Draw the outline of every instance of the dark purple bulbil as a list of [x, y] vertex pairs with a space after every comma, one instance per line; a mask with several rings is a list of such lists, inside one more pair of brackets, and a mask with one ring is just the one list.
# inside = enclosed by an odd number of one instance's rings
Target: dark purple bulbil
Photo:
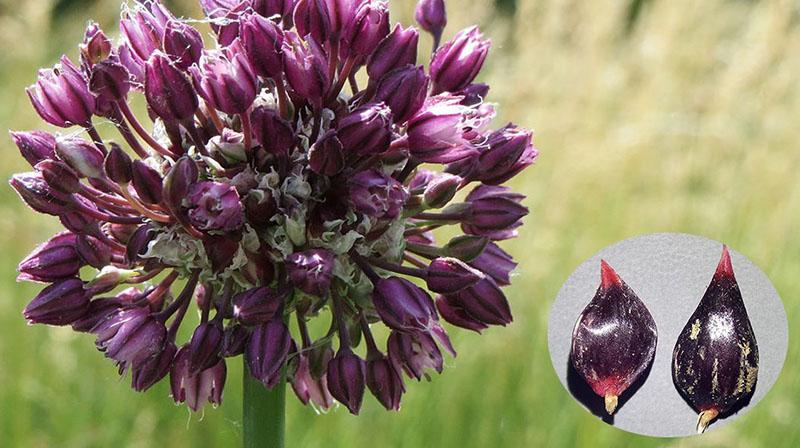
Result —
[[[44, 123], [70, 129], [57, 135], [42, 131], [11, 132], [11, 139], [34, 171], [12, 175], [10, 184], [33, 211], [58, 217], [65, 230], [38, 247], [19, 264], [19, 280], [46, 283], [23, 313], [30, 323], [71, 326], [74, 331], [95, 334], [97, 348], [116, 363], [122, 376], [130, 372], [132, 389], [146, 391], [169, 374], [173, 399], [198, 412], [205, 403], [220, 404], [227, 372], [226, 359], [243, 354], [249, 373], [269, 388], [280, 387], [284, 373], [301, 402], [326, 411], [338, 401], [358, 414], [366, 389], [388, 410], [398, 410], [404, 390], [403, 375], [418, 379], [444, 367], [442, 349], [456, 356], [444, 323], [478, 332], [513, 321], [504, 288], [517, 263], [495, 243], [515, 236], [527, 211], [522, 196], [500, 185], [536, 161], [531, 132], [513, 125], [492, 131], [495, 106], [484, 101], [490, 87], [474, 82], [489, 50], [489, 41], [473, 26], [439, 47], [447, 19], [443, 0], [419, 0], [416, 10], [417, 23], [435, 39], [430, 64], [418, 64], [419, 29], [392, 22], [386, 0], [199, 0], [206, 17], [196, 22], [173, 15], [161, 0], [138, 0], [124, 8], [120, 22], [121, 39], [115, 43], [93, 22], [85, 28], [76, 65], [65, 55], [53, 69], [42, 70], [27, 94]], [[329, 334], [313, 339], [317, 316], [333, 319]], [[438, 245], [438, 228], [459, 229], [463, 232]], [[392, 330], [388, 340], [375, 341], [374, 325]], [[199, 312], [200, 323], [189, 329], [186, 317]], [[202, 35], [197, 22], [207, 23], [214, 33]]]

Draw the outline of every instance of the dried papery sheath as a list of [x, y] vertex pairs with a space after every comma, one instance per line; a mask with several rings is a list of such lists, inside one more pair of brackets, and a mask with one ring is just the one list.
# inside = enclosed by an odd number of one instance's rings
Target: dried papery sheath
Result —
[[697, 430], [701, 434], [713, 420], [730, 411], [751, 396], [756, 385], [759, 365], [758, 347], [733, 269], [728, 248], [723, 246], [722, 256], [712, 279], [699, 304], [681, 332], [673, 351], [672, 374], [675, 386], [687, 401], [699, 414]]
[[606, 411], [610, 414], [614, 413], [618, 404], [618, 399], [642, 374], [653, 360], [657, 343], [657, 328], [652, 316], [644, 304], [634, 292], [604, 260], [601, 260], [601, 283], [594, 297], [582, 312], [573, 331], [570, 359], [575, 370], [588, 384], [597, 395], [604, 398]]
[[[495, 107], [487, 102], [488, 86], [474, 83], [489, 51], [489, 43], [475, 26], [459, 32], [426, 61], [418, 61], [419, 29], [391, 22], [388, 2], [377, 0], [199, 0], [206, 17], [198, 20], [177, 17], [159, 0], [138, 0], [123, 7], [120, 41], [114, 44], [94, 22], [86, 29], [77, 65], [67, 55], [52, 69], [42, 70], [27, 94], [43, 122], [69, 129], [56, 136], [42, 131], [11, 132], [11, 138], [34, 171], [13, 175], [10, 184], [33, 211], [57, 217], [66, 229], [36, 249], [19, 264], [19, 280], [47, 283], [23, 313], [28, 322], [64, 326], [96, 335], [98, 346], [139, 392], [150, 388], [169, 374], [173, 399], [195, 411], [222, 402], [229, 358], [243, 355], [247, 373], [271, 390], [286, 377], [302, 402], [326, 411], [337, 401], [358, 414], [367, 390], [388, 410], [400, 410], [405, 376], [419, 379], [445, 367], [444, 352], [456, 356], [443, 322], [476, 331], [512, 323], [511, 305], [502, 288], [509, 285], [516, 262], [497, 244], [516, 235], [528, 210], [522, 196], [501, 185], [532, 163], [536, 154], [530, 131], [511, 125], [491, 130]], [[426, 31], [440, 37], [446, 24], [443, 0], [419, 2], [416, 18]], [[392, 335], [376, 341], [372, 327], [390, 328]], [[434, 241], [439, 229], [453, 238], [439, 245]], [[186, 328], [186, 315], [199, 315], [195, 328]], [[333, 320], [325, 334], [314, 319]], [[202, 34], [196, 23], [208, 23], [214, 34]], [[135, 102], [147, 105], [147, 113], [135, 114]]]

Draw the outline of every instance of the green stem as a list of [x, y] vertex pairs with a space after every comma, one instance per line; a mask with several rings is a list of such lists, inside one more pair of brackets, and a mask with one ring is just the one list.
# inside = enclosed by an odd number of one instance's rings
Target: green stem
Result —
[[271, 390], [266, 389], [262, 383], [250, 375], [248, 367], [243, 360], [243, 420], [244, 424], [243, 437], [243, 448], [283, 448], [285, 440], [285, 400], [286, 392], [285, 377], [286, 373], [284, 368], [281, 379], [275, 387]]

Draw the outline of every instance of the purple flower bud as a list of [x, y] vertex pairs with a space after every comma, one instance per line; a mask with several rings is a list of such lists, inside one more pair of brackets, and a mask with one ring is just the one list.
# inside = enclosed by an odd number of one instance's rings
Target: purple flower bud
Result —
[[306, 36], [305, 41], [296, 34], [287, 30], [284, 34], [284, 41], [282, 49], [284, 68], [287, 81], [297, 95], [307, 100], [317, 107], [321, 107], [323, 96], [330, 87], [331, 80], [328, 73], [327, 59], [320, 45], [311, 36]]
[[89, 89], [96, 97], [99, 102], [103, 102], [112, 103], [125, 100], [130, 89], [130, 74], [127, 68], [116, 61], [106, 60], [98, 63], [92, 67], [89, 83]]
[[420, 0], [417, 5], [415, 12], [415, 18], [420, 27], [433, 35], [435, 39], [439, 39], [447, 23], [446, 10], [444, 0]]
[[369, 103], [354, 110], [340, 120], [337, 126], [337, 132], [346, 154], [350, 155], [363, 156], [382, 153], [388, 150], [391, 142], [392, 132], [392, 110], [383, 103]]
[[244, 219], [243, 209], [238, 193], [234, 187], [228, 184], [214, 181], [204, 181], [193, 185], [188, 196], [189, 210], [188, 214], [190, 220], [195, 227], [204, 230], [220, 230], [228, 232], [238, 230], [243, 225]]
[[112, 48], [112, 44], [109, 38], [103, 32], [97, 23], [91, 22], [87, 27], [85, 32], [83, 41], [79, 46], [82, 59], [91, 66], [105, 59], [110, 55]]
[[428, 287], [431, 291], [443, 294], [453, 294], [475, 284], [483, 278], [483, 274], [460, 260], [455, 258], [450, 258], [440, 257], [433, 260], [427, 269], [427, 274], [426, 278]]
[[454, 257], [467, 262], [471, 262], [481, 255], [489, 242], [489, 238], [481, 236], [471, 235], [460, 235], [450, 240], [443, 248], [443, 253], [447, 256]]
[[186, 345], [177, 351], [170, 373], [171, 392], [173, 400], [177, 403], [185, 403], [192, 411], [196, 412], [200, 410], [207, 401], [215, 406], [222, 404], [223, 389], [226, 381], [227, 371], [225, 360], [221, 359], [214, 366], [195, 375], [191, 375], [189, 367], [190, 350]]
[[17, 281], [54, 282], [60, 279], [77, 276], [80, 269], [84, 264], [76, 249], [76, 236], [70, 232], [62, 232], [55, 235], [47, 241], [37, 247], [24, 259], [18, 265], [19, 275]]
[[458, 94], [464, 97], [461, 103], [467, 106], [472, 106], [482, 104], [487, 97], [490, 89], [488, 85], [483, 83], [476, 84], [471, 84]]
[[190, 80], [164, 53], [157, 51], [147, 60], [145, 68], [145, 95], [148, 105], [155, 114], [167, 122], [178, 122], [191, 119], [199, 105], [199, 100]]
[[240, 45], [238, 40], [224, 51], [207, 52], [201, 60], [199, 66], [194, 66], [189, 69], [195, 86], [200, 95], [213, 107], [228, 114], [240, 114], [247, 111], [255, 99], [257, 92], [257, 79], [244, 53], [237, 50]]
[[346, 44], [345, 48], [351, 56], [367, 57], [373, 53], [379, 44], [389, 33], [389, 15], [388, 6], [385, 1], [377, 0], [364, 0], [357, 7], [354, 17], [345, 33], [344, 38]]
[[309, 150], [309, 165], [312, 171], [325, 176], [333, 176], [339, 173], [344, 167], [345, 163], [342, 143], [338, 138], [336, 130], [328, 130]]
[[62, 56], [60, 64], [51, 69], [39, 70], [37, 82], [26, 89], [31, 102], [37, 112], [47, 123], [60, 127], [69, 127], [75, 125], [88, 126], [95, 111], [95, 100], [88, 88], [88, 81], [82, 73], [66, 56]]
[[77, 137], [65, 137], [57, 140], [55, 152], [59, 159], [67, 163], [76, 173], [82, 177], [95, 178], [102, 178], [104, 175], [103, 165], [105, 156], [101, 150], [93, 143]]
[[182, 21], [171, 19], [165, 26], [163, 38], [163, 47], [166, 54], [170, 56], [177, 67], [183, 70], [188, 69], [191, 65], [199, 62], [201, 57], [204, 46], [202, 36], [198, 30], [190, 25]]
[[416, 67], [410, 65], [388, 72], [377, 85], [375, 100], [384, 102], [391, 108], [396, 124], [406, 123], [423, 105], [427, 94], [429, 79], [422, 66]]
[[505, 286], [511, 284], [510, 273], [516, 268], [517, 264], [511, 256], [494, 243], [490, 242], [478, 257], [469, 262], [473, 267], [483, 272], [487, 275], [493, 278], [498, 285]]
[[447, 296], [438, 296], [436, 300], [436, 306], [440, 314], [444, 320], [453, 325], [462, 328], [474, 331], [479, 333], [490, 326], [474, 318], [457, 303], [451, 298]]
[[416, 65], [417, 59], [417, 51], [419, 35], [418, 31], [413, 27], [403, 29], [401, 25], [397, 24], [390, 34], [380, 41], [377, 47], [371, 55], [367, 64], [367, 72], [371, 83], [376, 83], [382, 79], [385, 75], [394, 70], [409, 65]]
[[37, 212], [56, 216], [60, 215], [69, 209], [69, 198], [51, 189], [40, 173], [36, 172], [14, 174], [9, 182], [11, 186], [15, 189], [22, 200], [30, 207]]
[[200, 2], [203, 9], [210, 21], [210, 25], [212, 29], [217, 35], [217, 42], [220, 47], [224, 47], [230, 45], [239, 35], [239, 26], [241, 17], [248, 7], [248, 1], [232, 0], [201, 0]]
[[137, 2], [136, 8], [123, 11], [123, 15], [120, 21], [120, 30], [126, 41], [131, 51], [131, 55], [140, 61], [147, 61], [153, 53], [162, 47], [162, 39], [167, 22], [172, 18], [171, 13], [158, 1]]
[[505, 127], [490, 134], [487, 140], [488, 149], [484, 150], [477, 159], [475, 170], [471, 173], [470, 178], [491, 185], [499, 185], [513, 177], [525, 168], [533, 163], [538, 156], [538, 152], [531, 143], [532, 135], [530, 131], [520, 128], [510, 123]]
[[412, 155], [421, 161], [433, 163], [447, 163], [462, 159], [477, 154], [476, 150], [465, 137], [465, 132], [474, 126], [470, 116], [471, 109], [460, 104], [461, 97], [441, 95], [436, 97], [430, 97], [419, 111], [408, 121], [408, 144]]
[[132, 179], [132, 160], [128, 155], [119, 145], [111, 142], [109, 152], [106, 156], [104, 163], [104, 167], [108, 177], [114, 182], [121, 184], [128, 184]]
[[242, 325], [252, 326], [268, 322], [274, 317], [288, 296], [289, 290], [276, 290], [267, 286], [253, 288], [240, 293], [233, 297], [233, 317], [239, 321]]
[[245, 351], [245, 360], [252, 376], [262, 382], [268, 389], [272, 389], [281, 380], [281, 370], [285, 364], [293, 342], [288, 329], [279, 316], [267, 322], [256, 326], [251, 335]]
[[260, 15], [254, 14], [243, 19], [240, 28], [242, 43], [250, 63], [258, 75], [267, 78], [278, 78], [283, 71], [283, 62], [281, 51], [283, 40], [283, 33], [281, 28], [272, 21]]
[[[252, 9], [258, 14], [266, 18], [269, 18], [273, 16], [279, 16], [283, 19], [290, 18], [293, 11], [294, 4], [294, 0], [250, 0]], [[289, 28], [290, 26], [285, 27]]]
[[472, 26], [461, 31], [451, 40], [442, 45], [433, 55], [430, 67], [431, 78], [433, 82], [433, 94], [444, 92], [457, 92], [463, 90], [475, 79], [482, 67], [492, 43], [484, 38], [478, 27]]
[[117, 361], [122, 371], [132, 365], [136, 365], [143, 362], [148, 358], [159, 352], [166, 337], [167, 332], [163, 323], [155, 318], [146, 307], [123, 309], [111, 315], [96, 325], [91, 331], [97, 336], [96, 345], [99, 351], [105, 352], [106, 357]]
[[167, 340], [162, 348], [154, 355], [148, 358], [143, 362], [132, 367], [131, 387], [136, 391], [141, 392], [145, 391], [165, 377], [169, 372], [176, 354], [177, 348], [173, 342]]
[[225, 357], [234, 357], [243, 354], [249, 337], [249, 333], [242, 325], [230, 325], [224, 329], [222, 344], [220, 350], [220, 356]]
[[331, 25], [331, 19], [327, 5], [327, 0], [297, 0], [294, 11], [293, 18], [298, 34], [302, 36], [306, 36], [310, 35], [313, 39], [320, 43], [324, 42], [328, 39], [332, 32]]
[[[101, 232], [98, 220], [89, 216], [83, 212], [70, 209], [66, 207], [58, 215], [60, 221], [64, 227], [76, 234], [97, 235], [101, 235]], [[74, 195], [69, 199], [80, 204], [93, 209], [97, 208], [87, 199], [85, 199], [78, 195]]]
[[365, 372], [366, 368], [364, 360], [359, 357], [348, 348], [342, 348], [337, 354], [328, 364], [327, 371], [327, 381], [330, 392], [333, 397], [341, 403], [345, 405], [352, 414], [357, 415], [360, 409], [363, 398], [365, 387]]
[[501, 325], [505, 326], [513, 320], [507, 299], [494, 280], [490, 277], [485, 277], [477, 283], [455, 294], [448, 296], [448, 302], [460, 308], [466, 313], [474, 319], [489, 325]]
[[100, 299], [92, 300], [89, 304], [84, 314], [72, 323], [72, 327], [74, 331], [88, 333], [101, 322], [105, 321], [108, 317], [120, 310], [120, 301], [114, 298], [102, 298]]
[[368, 359], [366, 366], [366, 383], [372, 393], [387, 410], [399, 410], [401, 397], [405, 391], [405, 387], [400, 373], [395, 365], [384, 356], [374, 359]]
[[223, 335], [223, 330], [220, 322], [213, 320], [201, 324], [196, 328], [190, 341], [188, 347], [190, 353], [189, 360], [189, 371], [190, 375], [197, 375], [202, 371], [212, 367], [219, 361], [219, 354], [222, 343]]
[[423, 376], [427, 376], [426, 369], [433, 369], [440, 373], [443, 371], [443, 358], [441, 353], [435, 342], [431, 336], [425, 333], [405, 333], [397, 331], [392, 331], [388, 339], [387, 345], [390, 359], [396, 368], [404, 370], [409, 377], [421, 380]]
[[145, 61], [138, 58], [134, 53], [127, 42], [122, 42], [117, 49], [119, 63], [127, 69], [130, 76], [131, 86], [141, 91], [144, 81], [144, 77]]
[[163, 193], [162, 179], [160, 174], [141, 160], [136, 159], [132, 164], [131, 177], [132, 185], [137, 194], [142, 201], [147, 204], [158, 204], [162, 201]]
[[251, 114], [251, 119], [255, 138], [268, 153], [279, 155], [288, 155], [295, 142], [295, 133], [290, 123], [280, 117], [278, 111], [268, 107], [260, 106], [255, 108]]
[[378, 218], [393, 219], [399, 216], [408, 197], [408, 193], [402, 184], [391, 177], [375, 169], [370, 169], [356, 174], [348, 180], [349, 198], [351, 205], [355, 210], [366, 215]]
[[80, 189], [80, 180], [75, 172], [69, 166], [62, 162], [54, 160], [43, 160], [35, 166], [49, 186], [54, 190], [67, 195], [77, 193]]
[[423, 194], [423, 201], [425, 206], [429, 208], [440, 208], [446, 206], [455, 196], [463, 180], [461, 177], [444, 173], [438, 173], [438, 175], [428, 183]]
[[528, 208], [519, 203], [525, 198], [522, 194], [512, 193], [508, 187], [481, 185], [472, 190], [466, 198], [466, 202], [471, 204], [471, 220], [462, 222], [461, 226], [465, 233], [475, 235], [487, 236], [493, 240], [500, 240], [512, 238], [517, 236], [516, 228], [522, 225], [521, 219], [528, 214]]
[[181, 206], [184, 199], [189, 195], [192, 185], [197, 182], [199, 174], [197, 166], [192, 158], [185, 156], [177, 160], [165, 177], [163, 183], [163, 200], [173, 213], [179, 216], [183, 216]]
[[437, 324], [437, 316], [433, 301], [427, 292], [410, 281], [400, 277], [393, 276], [379, 280], [374, 289], [372, 300], [376, 310], [381, 319], [389, 328], [401, 331], [412, 332], [427, 331]]
[[82, 260], [87, 264], [98, 269], [101, 269], [110, 264], [112, 252], [107, 245], [96, 238], [88, 235], [78, 235], [75, 244], [75, 249]]
[[89, 304], [89, 297], [84, 289], [82, 280], [74, 277], [57, 281], [43, 290], [24, 308], [23, 315], [30, 324], [69, 325], [85, 313]]
[[150, 224], [145, 224], [138, 227], [136, 231], [130, 236], [126, 246], [126, 250], [125, 259], [127, 263], [134, 263], [140, 260], [141, 256], [146, 253], [149, 244], [156, 236], [156, 232]]
[[294, 391], [299, 400], [304, 404], [312, 403], [313, 406], [322, 410], [328, 410], [333, 406], [334, 400], [327, 386], [327, 376], [323, 375], [319, 377], [315, 377], [311, 371], [309, 358], [304, 354], [299, 354], [297, 368], [294, 374], [290, 379]]
[[312, 249], [302, 252], [297, 252], [290, 255], [286, 260], [287, 277], [290, 283], [294, 286], [309, 294], [321, 297], [325, 297], [330, 287], [334, 262], [334, 254], [324, 249]]
[[329, 33], [327, 37], [331, 42], [335, 42], [339, 41], [342, 35], [350, 26], [356, 12], [356, 4], [362, 0], [324, 0], [328, 14], [330, 26]]
[[9, 132], [13, 141], [18, 148], [22, 156], [32, 167], [43, 160], [55, 157], [55, 150], [56, 138], [51, 134], [47, 132], [37, 130], [28, 132]]

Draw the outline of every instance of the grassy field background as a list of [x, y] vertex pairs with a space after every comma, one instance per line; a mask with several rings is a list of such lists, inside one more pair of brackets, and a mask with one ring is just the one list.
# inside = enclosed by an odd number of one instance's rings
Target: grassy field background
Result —
[[[645, 446], [791, 447], [799, 445], [800, 350], [792, 343], [784, 372], [765, 400], [733, 424], [704, 436], [681, 440], [651, 439], [628, 434], [602, 423], [576, 404], [560, 385], [550, 365], [546, 337], [547, 315], [556, 292], [575, 266], [606, 245], [642, 233], [673, 231], [693, 233], [723, 241], [751, 258], [771, 278], [784, 300], [791, 323], [800, 318], [800, 180], [800, 11], [794, 1], [694, 0], [520, 0], [514, 16], [500, 14], [487, 2], [450, 1], [449, 36], [470, 23], [479, 23], [496, 44], [482, 79], [493, 85], [491, 99], [500, 103], [500, 118], [534, 128], [541, 159], [514, 186], [528, 195], [531, 212], [521, 238], [507, 246], [522, 264], [509, 294], [516, 319], [512, 326], [478, 335], [461, 331], [452, 332], [460, 357], [448, 360], [445, 372], [430, 383], [410, 384], [400, 413], [386, 413], [373, 398], [366, 401], [361, 417], [352, 417], [342, 408], [321, 416], [290, 398], [288, 406], [288, 447], [434, 447]], [[27, 326], [19, 313], [38, 288], [14, 282], [17, 261], [59, 227], [55, 221], [25, 210], [9, 187], [1, 187], [0, 202], [0, 447], [66, 447], [235, 446], [241, 436], [240, 366], [231, 365], [223, 406], [197, 417], [171, 403], [165, 382], [145, 394], [135, 394], [95, 348], [91, 337], [56, 328]], [[63, 51], [75, 57], [84, 24], [91, 16], [115, 31], [119, 8], [115, 1], [0, 1], [0, 128], [29, 129], [40, 126], [24, 92], [38, 67], [52, 64]], [[9, 138], [3, 138], [0, 178], [27, 169]], [[409, 22], [412, 17], [412, 1], [392, 1], [393, 18]], [[181, 13], [198, 17], [198, 7], [188, 0], [175, 5]]]

